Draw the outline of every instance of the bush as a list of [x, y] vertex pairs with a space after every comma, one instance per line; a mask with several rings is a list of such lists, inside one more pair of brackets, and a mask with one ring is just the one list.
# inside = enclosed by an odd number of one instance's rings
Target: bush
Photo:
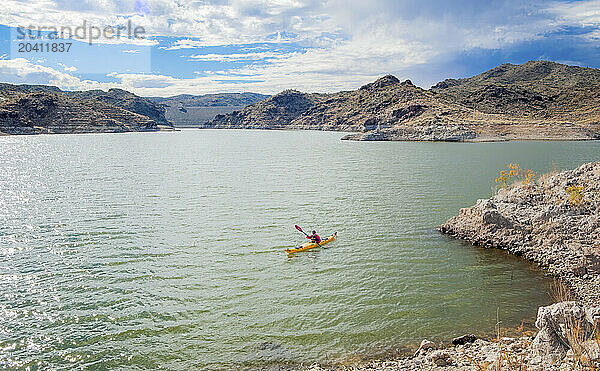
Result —
[[518, 163], [511, 163], [506, 165], [507, 169], [500, 171], [499, 177], [496, 178], [495, 181], [500, 189], [506, 188], [519, 180], [523, 184], [529, 184], [533, 182], [536, 176], [534, 170], [521, 168]]
[[566, 191], [569, 196], [569, 203], [573, 206], [579, 206], [584, 203], [585, 191], [585, 190], [584, 186], [571, 186], [566, 189]]

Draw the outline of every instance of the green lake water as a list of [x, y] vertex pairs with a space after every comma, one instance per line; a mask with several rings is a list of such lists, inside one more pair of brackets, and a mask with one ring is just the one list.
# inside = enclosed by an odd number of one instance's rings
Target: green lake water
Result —
[[[467, 332], [492, 333], [498, 315], [505, 328], [535, 317], [537, 306], [549, 303], [547, 278], [529, 263], [499, 251], [475, 248], [440, 235], [435, 227], [480, 198], [489, 198], [497, 171], [511, 161], [541, 172], [575, 167], [586, 161], [600, 160], [600, 142], [516, 142], [475, 144], [341, 141], [342, 133], [318, 132], [186, 130], [172, 133], [141, 133], [117, 135], [71, 135], [0, 137], [0, 367], [134, 369], [230, 369], [365, 357], [414, 345], [424, 338], [445, 340]], [[327, 247], [289, 257], [282, 250], [303, 243], [305, 238], [293, 228], [295, 223], [324, 236], [337, 230], [339, 239]]]

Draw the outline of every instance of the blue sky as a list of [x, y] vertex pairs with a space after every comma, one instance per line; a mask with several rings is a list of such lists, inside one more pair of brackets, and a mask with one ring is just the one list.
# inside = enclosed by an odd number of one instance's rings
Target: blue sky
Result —
[[[0, 13], [0, 82], [56, 85], [66, 90], [123, 88], [142, 95], [167, 96], [185, 93], [190, 94], [251, 91], [270, 94], [291, 88], [311, 92], [328, 92], [353, 89], [390, 73], [426, 88], [445, 78], [471, 76], [503, 63], [518, 63], [542, 59], [583, 66], [600, 68], [600, 0], [559, 1], [467, 0], [447, 1], [357, 0], [119, 0], [3, 0], [3, 9]], [[41, 39], [18, 39], [24, 28], [70, 27], [74, 29], [85, 24], [87, 30], [131, 26], [143, 30], [143, 38], [96, 38], [91, 43], [78, 37], [64, 40], [49, 39], [46, 31]], [[71, 42], [70, 52], [19, 52], [19, 43]]]

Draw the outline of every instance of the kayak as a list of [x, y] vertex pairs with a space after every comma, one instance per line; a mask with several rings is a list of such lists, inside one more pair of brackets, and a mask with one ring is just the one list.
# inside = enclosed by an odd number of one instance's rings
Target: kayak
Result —
[[305, 251], [322, 246], [331, 242], [335, 240], [337, 235], [337, 231], [335, 233], [326, 239], [321, 241], [320, 245], [312, 242], [308, 242], [293, 249], [286, 249], [285, 251], [290, 254]]

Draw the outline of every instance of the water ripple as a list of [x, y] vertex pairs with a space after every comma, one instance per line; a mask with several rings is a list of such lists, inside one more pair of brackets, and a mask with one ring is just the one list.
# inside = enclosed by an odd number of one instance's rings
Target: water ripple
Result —
[[[499, 143], [492, 154], [484, 144], [352, 143], [340, 141], [338, 132], [187, 131], [166, 135], [154, 134], [9, 137], [0, 139], [0, 343], [0, 368], [226, 369], [316, 361], [365, 352], [378, 352], [429, 338], [446, 338], [469, 331], [492, 331], [498, 308], [504, 324], [515, 324], [535, 314], [535, 305], [546, 303], [545, 278], [526, 262], [495, 251], [473, 249], [439, 235], [434, 228], [461, 208], [489, 194], [495, 170], [512, 161], [541, 171], [555, 167], [572, 167], [595, 157], [599, 143]], [[282, 250], [306, 241], [293, 224], [325, 234], [338, 230], [340, 238], [328, 247], [289, 257]]]

